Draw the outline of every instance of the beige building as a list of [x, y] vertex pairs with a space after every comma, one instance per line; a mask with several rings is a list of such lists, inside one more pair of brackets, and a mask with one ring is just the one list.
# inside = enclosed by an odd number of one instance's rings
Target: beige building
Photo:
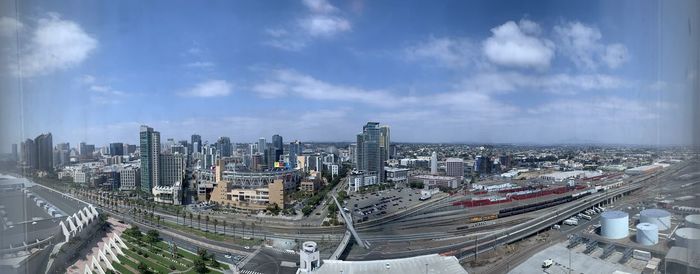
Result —
[[226, 205], [245, 210], [260, 210], [264, 209], [271, 204], [276, 204], [283, 209], [286, 202], [286, 193], [284, 187], [284, 181], [280, 179], [276, 179], [263, 188], [252, 188], [248, 189], [238, 188], [227, 189], [229, 184], [224, 181], [217, 184], [211, 194], [210, 200], [221, 205]]

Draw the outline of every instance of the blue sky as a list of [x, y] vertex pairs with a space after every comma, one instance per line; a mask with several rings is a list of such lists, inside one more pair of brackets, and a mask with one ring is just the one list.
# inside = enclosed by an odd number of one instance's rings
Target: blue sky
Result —
[[163, 138], [188, 139], [194, 132], [213, 142], [218, 136], [230, 136], [234, 142], [249, 142], [278, 133], [288, 141], [350, 141], [366, 121], [376, 121], [392, 126], [392, 140], [415, 142], [500, 142], [531, 143], [588, 142], [650, 144], [689, 143], [691, 139], [692, 84], [697, 82], [698, 34], [688, 29], [698, 25], [698, 2], [614, 1], [401, 1], [304, 1], [214, 1], [204, 4], [192, 1], [135, 1], [87, 2], [22, 1], [16, 10], [13, 1], [2, 1], [0, 8], [0, 34], [2, 38], [2, 128], [2, 151], [11, 143], [49, 131], [54, 134], [54, 142], [69, 141], [74, 145], [83, 140], [100, 145], [115, 141], [137, 143], [139, 125], [148, 124], [161, 132]]

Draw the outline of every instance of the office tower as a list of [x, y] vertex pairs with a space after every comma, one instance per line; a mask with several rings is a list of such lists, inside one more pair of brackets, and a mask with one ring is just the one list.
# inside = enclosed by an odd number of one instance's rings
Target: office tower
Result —
[[474, 164], [474, 170], [480, 174], [482, 175], [491, 173], [492, 166], [492, 162], [489, 157], [478, 155], [480, 156], [476, 156]]
[[257, 150], [260, 153], [265, 155], [266, 147], [267, 149], [266, 142], [265, 138], [261, 137], [260, 137], [258, 141]]
[[34, 141], [36, 148], [36, 165], [35, 169], [45, 171], [53, 171], [53, 149], [52, 136], [51, 132], [46, 134], [42, 134], [36, 137]]
[[59, 143], [56, 145], [56, 149], [60, 150], [64, 150], [68, 151], [70, 150], [70, 146], [68, 142], [64, 142], [66, 143]]
[[363, 128], [363, 132], [357, 135], [357, 148], [358, 152], [357, 155], [358, 159], [357, 168], [358, 170], [376, 174], [380, 182], [384, 182], [384, 165], [382, 162], [381, 148], [379, 144], [380, 142], [381, 131], [377, 122], [368, 122]]
[[350, 161], [351, 159], [352, 164], [356, 165], [357, 163], [357, 144], [355, 143], [348, 145], [348, 150]]
[[290, 143], [289, 148], [289, 167], [293, 169], [297, 167], [297, 156], [301, 155], [302, 153], [302, 144], [300, 141], [296, 140], [295, 141]]
[[178, 153], [172, 154], [161, 154], [159, 163], [160, 173], [160, 180], [156, 186], [172, 186], [178, 182], [182, 183], [184, 179], [185, 174], [186, 162], [186, 155]]
[[36, 164], [35, 165], [36, 157], [36, 149], [35, 145], [34, 140], [30, 139], [26, 139], [25, 141], [21, 143], [21, 157], [20, 161], [22, 166], [25, 168], [33, 168]]
[[272, 146], [280, 150], [282, 155], [283, 153], [283, 140], [282, 136], [276, 134], [272, 136]]
[[127, 154], [135, 153], [136, 151], [136, 145], [129, 144], [125, 144], [126, 149], [125, 150]]
[[[189, 147], [188, 148], [191, 154], [192, 153], [197, 152], [201, 152], [202, 140], [200, 135], [194, 134], [191, 137], [191, 146]], [[195, 148], [195, 144], [196, 142], [197, 146]]]
[[187, 149], [185, 154], [188, 155], [191, 153], [191, 149], [190, 145], [187, 140], [181, 140], [177, 143]]
[[437, 175], [437, 157], [437, 153], [434, 151], [431, 156], [431, 174], [433, 175]]
[[446, 175], [449, 176], [456, 177], [460, 177], [464, 176], [464, 163], [463, 159], [459, 158], [448, 158], [446, 161]]
[[390, 129], [388, 125], [384, 125], [380, 126], [380, 144], [379, 144], [382, 150], [382, 161], [383, 163], [390, 159], [390, 155], [389, 148], [391, 144], [390, 139]]
[[179, 143], [174, 145], [171, 148], [171, 153], [177, 153], [185, 155], [187, 155], [187, 147], [182, 145], [182, 144]]
[[87, 144], [85, 142], [81, 142], [79, 147], [80, 157], [81, 160], [89, 160], [93, 159], [93, 154], [96, 146]]
[[12, 160], [16, 162], [19, 160], [18, 148], [17, 144], [12, 144]]
[[119, 142], [117, 143], [111, 143], [109, 147], [110, 147], [110, 155], [115, 156], [123, 156], [124, 154], [124, 148], [123, 143], [119, 143]]
[[152, 128], [144, 125], [142, 125], [140, 129], [140, 147], [141, 169], [141, 190], [146, 193], [150, 194], [153, 187], [159, 183], [160, 175], [159, 165], [160, 145], [160, 133]]
[[220, 156], [223, 157], [230, 157], [233, 149], [232, 148], [232, 144], [229, 137], [220, 137], [217, 142], [216, 146]]
[[268, 147], [266, 152], [265, 153], [265, 162], [268, 169], [273, 169], [274, 167], [274, 162], [277, 161], [275, 157], [276, 157], [277, 153], [277, 149], [275, 147], [271, 146], [269, 147]]

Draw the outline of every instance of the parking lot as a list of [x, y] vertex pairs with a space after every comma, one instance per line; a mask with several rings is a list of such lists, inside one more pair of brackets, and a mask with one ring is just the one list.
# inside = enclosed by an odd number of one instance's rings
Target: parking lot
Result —
[[353, 216], [359, 220], [367, 220], [374, 217], [379, 217], [399, 211], [420, 203], [419, 199], [420, 195], [420, 190], [416, 190], [408, 188], [400, 188], [361, 194], [355, 193], [350, 195], [350, 197], [347, 201], [346, 208], [353, 213]]

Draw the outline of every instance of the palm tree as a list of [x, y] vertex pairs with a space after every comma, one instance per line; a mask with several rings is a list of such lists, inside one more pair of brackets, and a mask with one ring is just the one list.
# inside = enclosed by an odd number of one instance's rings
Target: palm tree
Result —
[[227, 223], [225, 219], [223, 221], [223, 234], [226, 235], [226, 227]]
[[198, 229], [201, 230], [201, 215], [199, 214], [197, 214], [198, 225]]
[[241, 228], [242, 226], [241, 230], [242, 232], [241, 231], [242, 236], [241, 236], [242, 238], [245, 237], [245, 222], [241, 221]]
[[208, 216], [207, 214], [205, 217], [205, 225], [206, 229], [205, 229], [208, 233], [208, 224], [210, 220], [209, 214]]
[[161, 217], [159, 214], [157, 217], [157, 224], [159, 227], [160, 223]]
[[231, 224], [232, 228], [233, 231], [232, 232], [233, 239], [235, 240], [235, 235], [236, 225], [237, 224], [233, 223]]
[[193, 214], [191, 213], [189, 213], [190, 224], [190, 228], [192, 227], [193, 219]]
[[217, 229], [218, 219], [214, 219], [213, 221], [214, 229], [214, 234], [217, 234]]
[[178, 207], [176, 210], [176, 215], [175, 213], [176, 217], [176, 224], [179, 224], [179, 218], [180, 210]]
[[254, 222], [252, 223], [251, 224], [252, 235], [253, 239], [255, 237], [254, 232], [255, 227], [255, 223]]

